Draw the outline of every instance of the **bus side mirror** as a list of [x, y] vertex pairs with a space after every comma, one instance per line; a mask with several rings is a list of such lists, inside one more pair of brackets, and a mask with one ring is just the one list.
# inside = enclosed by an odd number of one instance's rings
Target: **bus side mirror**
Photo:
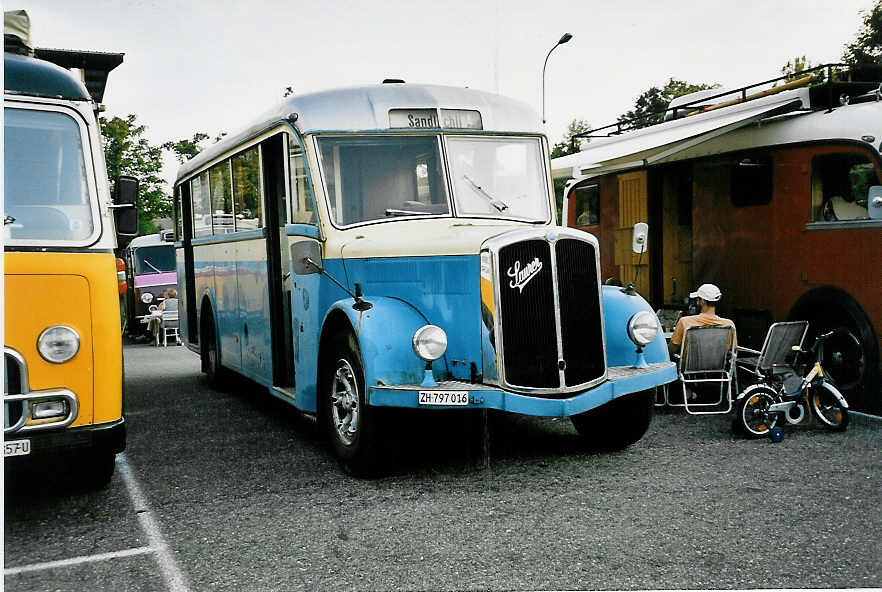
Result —
[[871, 219], [882, 219], [882, 186], [872, 186], [869, 188], [867, 205], [869, 217]]
[[318, 241], [308, 239], [298, 241], [291, 245], [290, 249], [291, 255], [291, 262], [295, 275], [307, 275], [323, 272], [322, 263], [321, 247]]
[[639, 222], [634, 225], [632, 240], [632, 251], [636, 254], [641, 254], [645, 252], [647, 248], [648, 230], [648, 224], [643, 222]]
[[139, 183], [137, 178], [125, 175], [121, 175], [115, 178], [113, 197], [113, 204], [109, 207], [113, 208], [118, 241], [127, 243], [138, 234], [139, 227], [138, 222], [138, 205]]

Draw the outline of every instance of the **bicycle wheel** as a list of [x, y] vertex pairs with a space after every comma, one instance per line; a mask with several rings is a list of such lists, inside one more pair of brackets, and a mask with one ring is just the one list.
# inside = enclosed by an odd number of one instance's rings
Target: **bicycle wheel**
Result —
[[849, 414], [847, 409], [843, 407], [832, 386], [829, 383], [825, 382], [812, 389], [811, 399], [812, 407], [816, 415], [826, 427], [834, 431], [845, 431], [849, 422]]
[[740, 398], [736, 408], [736, 416], [733, 422], [733, 427], [735, 431], [749, 438], [757, 438], [766, 436], [778, 421], [778, 413], [768, 413], [768, 407], [776, 401], [776, 392], [769, 386], [763, 384], [751, 385], [746, 389], [744, 395]]

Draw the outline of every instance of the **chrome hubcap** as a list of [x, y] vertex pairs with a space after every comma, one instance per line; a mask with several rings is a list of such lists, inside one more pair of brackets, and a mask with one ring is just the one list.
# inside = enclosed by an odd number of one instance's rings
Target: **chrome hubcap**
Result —
[[354, 372], [348, 361], [340, 358], [337, 363], [331, 394], [331, 417], [337, 435], [344, 444], [352, 446], [357, 436], [358, 424], [360, 409], [358, 387]]

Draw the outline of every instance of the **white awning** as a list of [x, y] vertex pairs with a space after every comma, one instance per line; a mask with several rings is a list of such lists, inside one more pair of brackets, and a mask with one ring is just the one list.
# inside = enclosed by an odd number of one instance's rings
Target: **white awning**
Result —
[[805, 108], [809, 105], [807, 89], [799, 89], [728, 107], [670, 121], [606, 138], [594, 139], [579, 153], [551, 159], [552, 174], [555, 179], [584, 176], [606, 171], [645, 166], [669, 157], [678, 152], [766, 118]]

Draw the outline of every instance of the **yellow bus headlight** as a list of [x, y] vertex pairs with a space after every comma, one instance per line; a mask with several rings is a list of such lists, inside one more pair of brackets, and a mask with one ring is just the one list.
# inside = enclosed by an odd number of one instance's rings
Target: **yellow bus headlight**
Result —
[[66, 362], [74, 357], [78, 352], [80, 345], [80, 338], [77, 332], [73, 329], [69, 327], [61, 325], [57, 325], [48, 328], [43, 331], [38, 338], [37, 347], [39, 353], [46, 361], [58, 364]]

